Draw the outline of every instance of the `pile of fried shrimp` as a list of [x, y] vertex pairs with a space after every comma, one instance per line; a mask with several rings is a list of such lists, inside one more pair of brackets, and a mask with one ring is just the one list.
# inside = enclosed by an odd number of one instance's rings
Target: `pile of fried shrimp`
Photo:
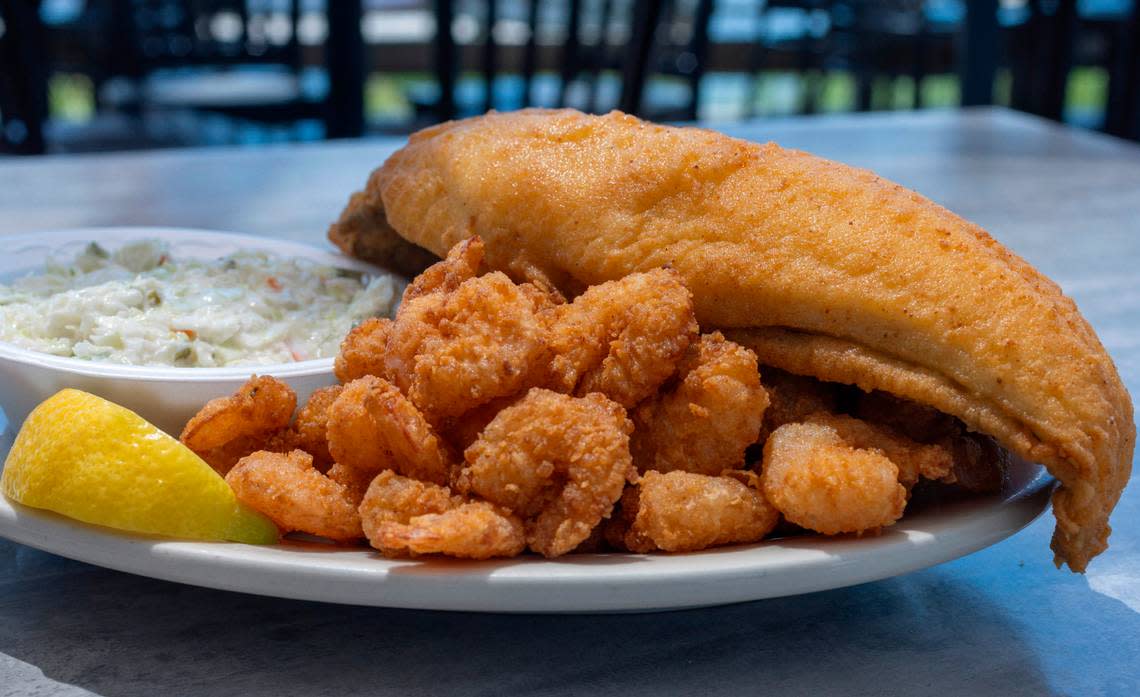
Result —
[[180, 439], [224, 476], [240, 501], [270, 518], [284, 533], [301, 532], [348, 544], [364, 540], [386, 557], [436, 554], [475, 559], [516, 556], [527, 550], [551, 558], [575, 552], [686, 552], [804, 530], [830, 535], [875, 532], [899, 520], [916, 487], [953, 485], [957, 490], [983, 492], [1000, 488], [1004, 452], [988, 438], [967, 432], [958, 420], [912, 402], [759, 367], [755, 354], [715, 333], [700, 333], [690, 293], [677, 274], [665, 267], [590, 287], [570, 302], [556, 292], [528, 283], [517, 284], [500, 272], [480, 273], [484, 247], [477, 237], [461, 243], [409, 284], [394, 319], [369, 319], [347, 334], [335, 364], [339, 385], [317, 390], [299, 410], [293, 390], [275, 378], [255, 375], [234, 395], [213, 400], [188, 422]]

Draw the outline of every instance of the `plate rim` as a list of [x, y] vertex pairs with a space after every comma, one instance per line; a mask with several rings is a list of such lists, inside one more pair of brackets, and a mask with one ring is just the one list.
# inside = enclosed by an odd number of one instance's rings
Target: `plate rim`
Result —
[[[1028, 526], [1048, 510], [1056, 481], [1041, 465], [1019, 464], [1027, 469], [1025, 480], [1010, 492], [933, 504], [875, 537], [789, 537], [686, 554], [635, 555], [618, 553], [564, 557], [556, 560], [529, 558], [476, 562], [443, 559], [388, 560], [365, 548], [339, 549], [326, 545], [293, 542], [263, 547], [237, 543], [184, 541], [124, 533], [18, 504], [0, 495], [0, 537], [75, 560], [118, 571], [178, 583], [272, 597], [352, 605], [427, 610], [523, 613], [645, 612], [711, 606], [834, 589], [892, 577], [956, 559], [1002, 541]], [[313, 563], [315, 555], [337, 554], [337, 564]], [[0, 441], [0, 460], [7, 456], [11, 435]], [[764, 577], [773, 583], [755, 583]]]

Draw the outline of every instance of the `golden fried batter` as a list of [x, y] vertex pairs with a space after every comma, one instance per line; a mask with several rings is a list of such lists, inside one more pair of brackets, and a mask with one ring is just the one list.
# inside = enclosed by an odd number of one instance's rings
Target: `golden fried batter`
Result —
[[475, 236], [458, 243], [449, 250], [445, 259], [429, 267], [413, 279], [403, 293], [401, 303], [405, 303], [418, 297], [432, 293], [453, 293], [466, 281], [477, 276], [484, 257], [484, 245], [481, 239]]
[[225, 475], [239, 459], [257, 450], [289, 451], [294, 444], [288, 429], [296, 404], [296, 395], [288, 385], [274, 377], [253, 375], [234, 395], [213, 399], [188, 421], [180, 436], [181, 442], [201, 457], [221, 474]]
[[754, 354], [740, 346], [727, 341], [719, 332], [703, 336], [691, 346], [679, 366], [675, 384], [644, 401], [630, 413], [636, 427], [631, 438], [631, 451], [638, 470], [643, 473], [650, 470], [665, 472], [679, 470], [709, 475], [743, 466], [745, 449], [756, 441], [768, 402], [767, 394], [761, 383]]
[[817, 423], [786, 424], [774, 431], [765, 444], [761, 482], [764, 495], [788, 520], [805, 528], [825, 534], [860, 533], [893, 524], [902, 514], [907, 500], [907, 491], [899, 481], [899, 467], [880, 450], [856, 448], [845, 442], [832, 426]]
[[330, 239], [347, 254], [371, 261], [396, 273], [410, 278], [418, 274], [438, 259], [434, 255], [402, 238], [387, 224], [379, 198], [379, 192], [358, 192], [351, 197], [348, 205], [328, 233]]
[[475, 495], [512, 511], [526, 521], [527, 543], [532, 550], [552, 558], [569, 552], [588, 537], [601, 520], [609, 515], [626, 482], [636, 478], [629, 452], [629, 434], [633, 427], [620, 405], [596, 392], [579, 399], [540, 388], [532, 388], [524, 398], [499, 412], [465, 453], [466, 466], [458, 477], [456, 486], [460, 492]]
[[394, 320], [370, 319], [352, 330], [343, 342], [336, 363], [336, 374], [343, 383], [370, 374], [393, 382], [433, 424], [439, 426], [491, 400], [515, 394], [533, 382], [531, 375], [542, 372], [547, 354], [545, 323], [539, 319], [539, 312], [554, 308], [560, 299], [529, 284], [517, 286], [501, 273], [477, 276], [484, 251], [482, 241], [476, 236], [455, 245], [445, 260], [431, 266], [408, 285]]
[[328, 409], [342, 391], [342, 387], [337, 385], [317, 389], [310, 396], [306, 403], [297, 413], [292, 426], [293, 436], [291, 440], [295, 447], [307, 452], [313, 457], [315, 467], [324, 472], [334, 463], [328, 448], [327, 433]]
[[346, 496], [353, 504], [358, 506], [361, 501], [371, 482], [375, 477], [377, 473], [353, 468], [340, 464], [334, 464], [324, 473], [329, 479], [344, 487]]
[[765, 498], [760, 489], [759, 478], [752, 472], [739, 471], [727, 472], [722, 476], [711, 476], [679, 471], [669, 473], [647, 472], [637, 486], [637, 495], [623, 495], [621, 516], [628, 526], [620, 540], [620, 544], [631, 551], [646, 552], [658, 549], [671, 552], [696, 551], [719, 545], [756, 542], [772, 531], [779, 520], [779, 513]]
[[915, 442], [883, 426], [873, 424], [845, 415], [817, 413], [806, 418], [806, 423], [821, 425], [832, 428], [846, 444], [859, 449], [874, 449], [882, 451], [898, 468], [898, 479], [909, 491], [921, 478], [944, 481], [950, 483], [954, 482], [952, 453], [942, 447]]
[[369, 318], [350, 330], [343, 340], [334, 364], [334, 371], [337, 378], [341, 383], [346, 383], [369, 374], [391, 380], [392, 376], [385, 363], [385, 352], [393, 324], [389, 318]]
[[386, 556], [399, 557], [411, 554], [444, 554], [455, 557], [477, 559], [514, 556], [522, 552], [526, 545], [522, 520], [486, 502], [466, 501], [452, 494], [448, 488], [399, 476], [389, 471], [379, 474], [369, 487], [360, 506], [364, 532], [373, 546]]
[[428, 293], [410, 300], [400, 307], [387, 348], [386, 360], [396, 383], [433, 423], [439, 423], [499, 397], [511, 395], [525, 388], [542, 364], [547, 350], [545, 328], [534, 311], [533, 301], [504, 275], [498, 272], [465, 281], [453, 292]]
[[960, 421], [931, 407], [904, 400], [884, 392], [876, 391], [859, 395], [854, 414], [865, 421], [884, 425], [916, 441], [937, 444], [950, 453], [953, 461], [952, 475], [942, 481], [952, 482], [970, 491], [978, 493], [991, 493], [999, 491], [1009, 462], [1009, 453], [988, 436], [966, 432]]
[[1057, 561], [1079, 571], [1107, 546], [1108, 518], [1130, 474], [1135, 435], [1131, 402], [1112, 363], [1091, 328], [1059, 288], [983, 231], [917, 194], [867, 172], [795, 151], [736, 140], [704, 129], [659, 127], [619, 113], [593, 117], [569, 110], [526, 110], [447, 123], [417, 133], [375, 173], [345, 215], [364, 224], [334, 229], [347, 249], [359, 247], [362, 234], [390, 240], [392, 231], [438, 255], [476, 233], [486, 242], [486, 266], [573, 296], [587, 286], [666, 265], [680, 273], [693, 293], [696, 315], [704, 328], [740, 328], [727, 337], [755, 351], [762, 363], [827, 380], [884, 390], [954, 415], [1021, 456], [1044, 463], [1063, 483], [1053, 499], [1058, 524], [1053, 543]]
[[476, 440], [485, 428], [495, 417], [500, 411], [519, 400], [523, 394], [498, 398], [467, 411], [462, 416], [449, 420], [443, 435], [457, 452], [462, 452]]
[[226, 475], [226, 479], [239, 501], [269, 517], [283, 531], [300, 531], [340, 541], [347, 541], [363, 537], [360, 518], [356, 508], [357, 503], [343, 485], [330, 479], [313, 468], [312, 456], [302, 451], [296, 450], [289, 453], [256, 452], [242, 458]]
[[327, 437], [330, 453], [337, 463], [367, 473], [377, 473], [391, 468], [407, 476], [439, 484], [447, 483], [455, 457], [415, 406], [393, 384], [374, 376], [365, 376], [347, 384], [328, 409]]
[[697, 335], [697, 325], [693, 313], [691, 295], [677, 274], [667, 269], [655, 269], [591, 287], [569, 304], [555, 307], [550, 314], [549, 342], [553, 353], [547, 385], [555, 390], [580, 396], [592, 392], [599, 392], [628, 408], [651, 395], [674, 371], [678, 362]]

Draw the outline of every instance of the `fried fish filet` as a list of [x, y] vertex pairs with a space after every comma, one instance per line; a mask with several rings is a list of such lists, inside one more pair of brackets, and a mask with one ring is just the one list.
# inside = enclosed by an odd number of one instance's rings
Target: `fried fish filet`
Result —
[[[570, 110], [527, 110], [448, 123], [419, 132], [376, 171], [329, 233], [334, 240], [368, 234], [382, 240], [396, 234], [438, 255], [472, 234], [484, 238], [487, 266], [573, 295], [587, 286], [667, 264], [682, 274], [693, 293], [698, 320], [705, 331], [717, 328], [757, 352], [762, 363], [804, 375], [891, 392], [952, 414], [1022, 457], [1042, 463], [1062, 482], [1053, 499], [1057, 523], [1052, 543], [1056, 562], [1079, 572], [1107, 546], [1109, 516], [1130, 474], [1135, 435], [1131, 401], [1110, 358], [1072, 301], [1058, 287], [979, 228], [917, 194], [868, 172], [775, 145], [748, 143], [706, 130], [657, 126], [620, 113], [592, 117]], [[385, 224], [346, 232], [342, 222], [372, 219]]]

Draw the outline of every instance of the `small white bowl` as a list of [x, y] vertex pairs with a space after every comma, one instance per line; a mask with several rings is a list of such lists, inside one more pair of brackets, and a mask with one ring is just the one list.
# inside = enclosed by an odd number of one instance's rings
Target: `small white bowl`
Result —
[[[0, 341], [0, 403], [13, 431], [17, 431], [30, 411], [39, 403], [64, 388], [75, 388], [90, 392], [131, 409], [170, 434], [177, 436], [187, 420], [212, 398], [232, 393], [253, 374], [271, 375], [287, 382], [296, 392], [300, 404], [317, 388], [335, 383], [333, 357], [269, 365], [211, 368], [183, 368], [164, 366], [132, 366], [96, 362], [41, 353]], [[383, 273], [378, 268], [343, 255], [302, 244], [262, 237], [188, 229], [155, 227], [120, 227], [66, 230], [0, 237], [0, 282], [7, 283], [27, 273], [42, 271], [49, 254], [59, 259], [72, 258], [93, 240], [112, 250], [125, 243], [142, 239], [161, 239], [168, 243], [175, 258], [213, 259], [244, 249], [268, 250], [282, 256], [304, 258], [335, 267], [369, 273]]]

